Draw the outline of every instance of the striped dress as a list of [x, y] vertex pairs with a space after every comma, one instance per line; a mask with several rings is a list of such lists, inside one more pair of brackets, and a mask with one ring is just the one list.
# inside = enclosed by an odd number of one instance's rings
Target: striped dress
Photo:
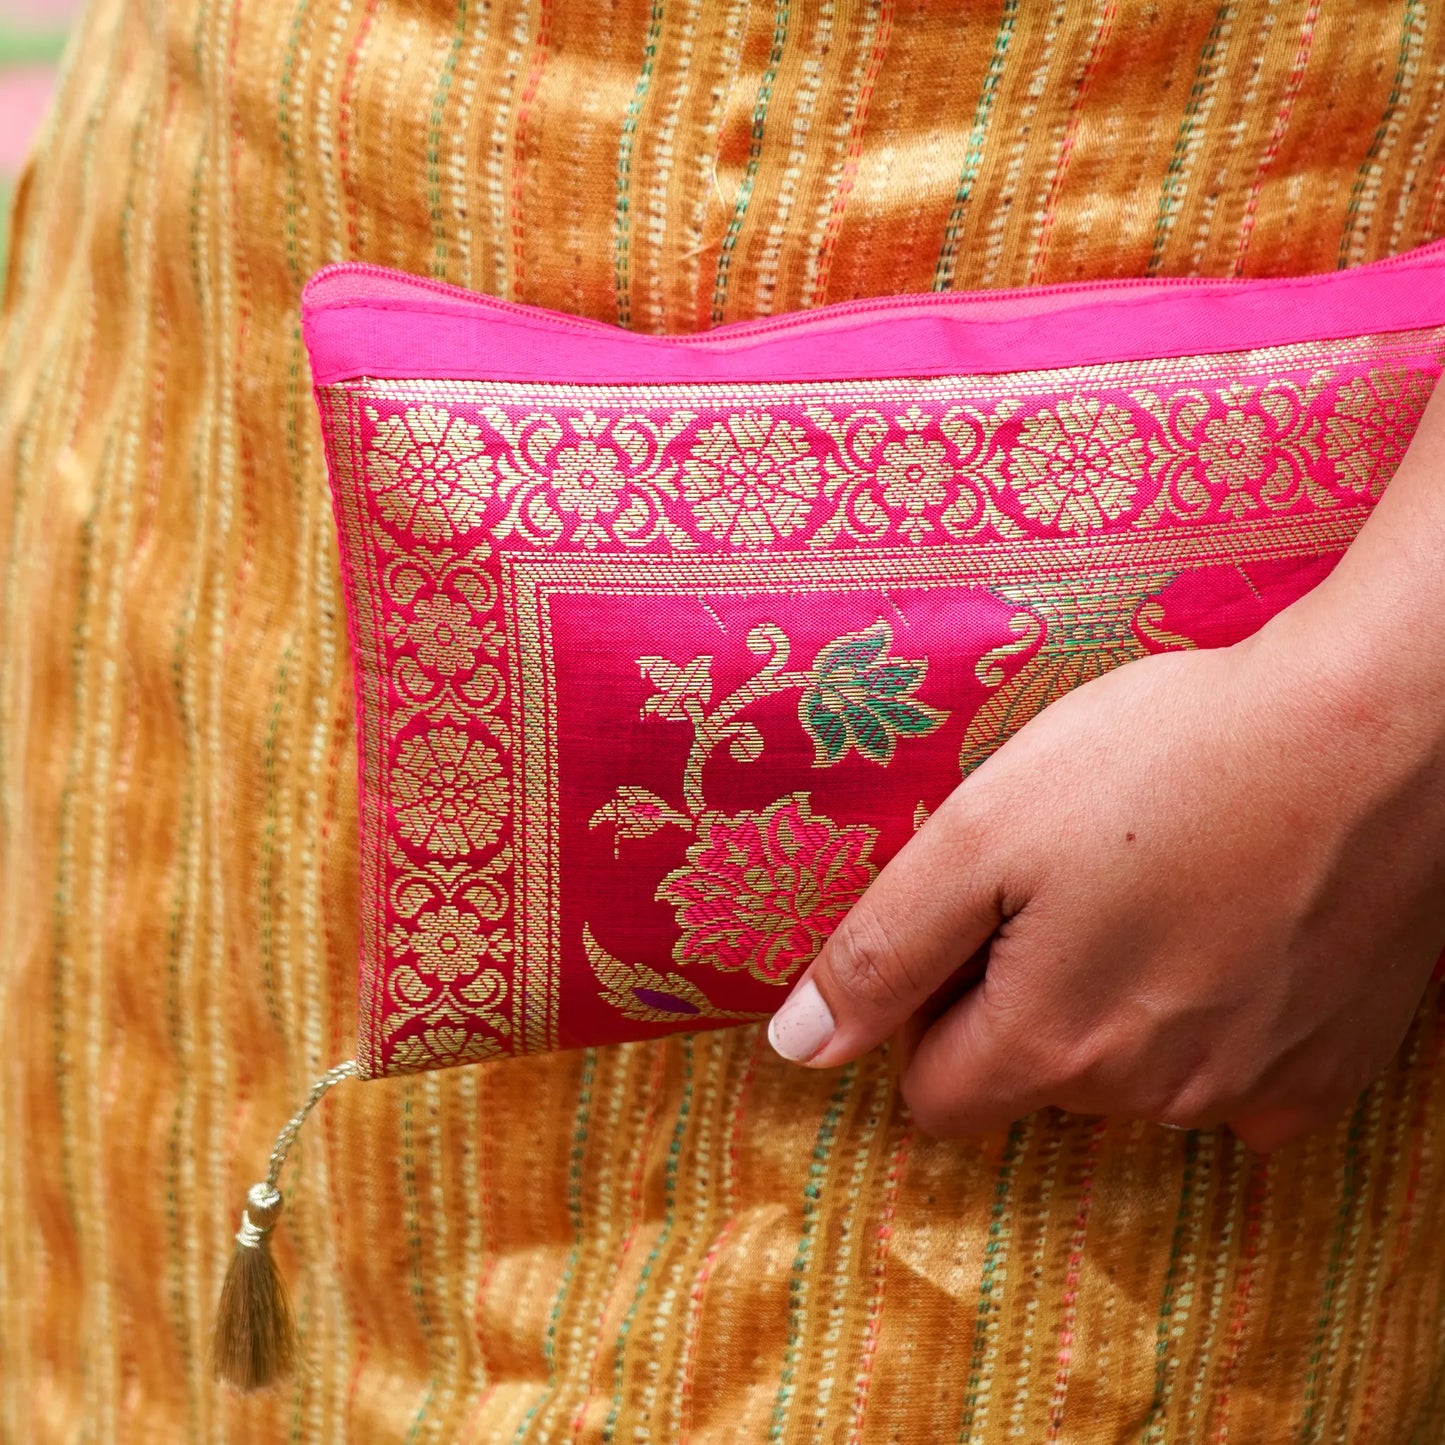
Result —
[[41, 1442], [1101, 1442], [1436, 1442], [1445, 1437], [1445, 1012], [1431, 993], [1397, 1060], [1334, 1131], [1257, 1158], [1222, 1131], [1186, 1134], [1043, 1112], [986, 1141], [938, 1144], [910, 1123], [886, 1052], [823, 1075], [783, 1065], [754, 1028], [342, 1088], [301, 1135], [278, 1252], [298, 1304], [306, 1369], [279, 1391], [241, 1400], [210, 1383], [206, 1337], [243, 1192], [309, 1080], [354, 1048], [357, 851], [352, 702], [335, 541], [297, 313], [300, 285], [322, 263], [356, 257], [648, 331], [681, 330], [864, 295], [1119, 276], [1298, 272], [1361, 263], [1445, 233], [1445, 8], [1403, 0], [92, 0], [43, 141], [20, 187], [0, 338], [0, 1441]]

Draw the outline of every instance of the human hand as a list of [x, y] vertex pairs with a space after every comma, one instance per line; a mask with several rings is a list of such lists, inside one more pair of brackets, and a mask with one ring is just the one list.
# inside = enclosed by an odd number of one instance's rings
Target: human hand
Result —
[[[1337, 597], [1321, 591], [1233, 649], [1152, 656], [1091, 682], [1047, 708], [960, 786], [886, 868], [833, 935], [775, 1020], [770, 1034], [782, 1054], [821, 1067], [847, 1062], [900, 1030], [906, 1053], [901, 1090], [924, 1129], [942, 1136], [993, 1130], [1042, 1105], [1192, 1127], [1229, 1123], [1248, 1145], [1267, 1150], [1328, 1121], [1353, 1099], [1398, 1048], [1445, 938], [1445, 735], [1440, 697], [1414, 679], [1395, 691], [1362, 629], [1347, 643]], [[986, 973], [955, 1001], [959, 978], [986, 949]]]

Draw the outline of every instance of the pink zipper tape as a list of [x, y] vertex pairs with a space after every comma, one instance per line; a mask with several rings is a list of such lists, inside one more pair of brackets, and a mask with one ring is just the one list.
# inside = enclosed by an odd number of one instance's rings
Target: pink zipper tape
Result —
[[303, 292], [303, 322], [316, 385], [357, 378], [482, 380], [579, 384], [657, 384], [731, 381], [776, 382], [878, 379], [998, 373], [1244, 350], [1445, 325], [1445, 240], [1385, 260], [1347, 270], [1291, 278], [1115, 280], [1011, 290], [894, 297], [844, 303], [682, 336], [645, 336], [604, 323], [484, 297], [446, 284], [362, 264], [341, 264], [316, 273]]

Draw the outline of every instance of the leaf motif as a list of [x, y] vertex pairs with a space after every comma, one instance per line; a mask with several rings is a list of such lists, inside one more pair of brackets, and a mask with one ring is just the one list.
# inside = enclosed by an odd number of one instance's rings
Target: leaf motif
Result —
[[630, 991], [634, 999], [645, 1007], [653, 1008], [670, 1016], [699, 1016], [700, 1008], [685, 997], [641, 986], [634, 986]]
[[527, 458], [538, 471], [546, 471], [548, 458], [563, 436], [563, 427], [551, 416], [543, 416], [538, 419], [538, 423], [527, 436], [524, 445], [524, 450]]
[[388, 566], [384, 579], [386, 590], [392, 600], [402, 607], [409, 607], [415, 602], [417, 595], [430, 579], [424, 571], [409, 558], [403, 558]]
[[480, 711], [488, 711], [505, 698], [505, 686], [499, 669], [487, 664], [477, 666], [472, 676], [464, 682], [457, 685], [457, 691], [475, 706]]
[[642, 712], [644, 717], [650, 715], [673, 721], [690, 721], [691, 717], [686, 705], [692, 701], [700, 711], [706, 711], [711, 702], [713, 687], [710, 671], [713, 660], [710, 655], [701, 655], [680, 666], [660, 657], [645, 657], [638, 659], [638, 665], [644, 675], [658, 691], [644, 702]]
[[488, 968], [482, 970], [464, 986], [456, 992], [471, 1005], [475, 1017], [480, 1018], [504, 1037], [511, 1035], [511, 1023], [499, 1011], [506, 998], [507, 987], [505, 975], [498, 969]]
[[913, 702], [895, 698], [876, 698], [867, 705], [871, 711], [895, 731], [912, 736], [922, 736], [934, 730], [940, 721], [936, 714]]
[[[497, 601], [495, 584], [487, 574], [474, 566], [464, 565], [447, 571], [447, 583], [478, 613], [486, 613]], [[495, 656], [504, 644], [504, 635], [494, 621], [483, 624], [485, 648], [489, 655]], [[484, 540], [472, 546], [469, 558], [490, 554], [490, 543]]]
[[738, 726], [729, 746], [729, 753], [734, 760], [743, 763], [756, 761], [763, 751], [764, 741], [760, 731], [752, 723], [743, 723]]
[[409, 1004], [420, 1005], [430, 1001], [434, 991], [410, 965], [402, 965], [393, 970], [389, 980], [389, 985], [393, 992], [400, 994]]
[[525, 510], [528, 525], [532, 533], [541, 538], [546, 545], [554, 545], [560, 539], [563, 529], [562, 519], [539, 491], [533, 494], [528, 500]]
[[427, 1039], [437, 1054], [444, 1056], [454, 1056], [460, 1054], [466, 1046], [468, 1039], [467, 1032], [462, 1028], [451, 1025], [445, 1025], [427, 1033]]
[[859, 414], [864, 418], [852, 430], [848, 440], [848, 449], [863, 467], [871, 465], [874, 452], [888, 434], [889, 427], [882, 415], [876, 412]]
[[873, 497], [865, 493], [860, 493], [854, 501], [853, 513], [860, 528], [867, 537], [880, 534], [887, 530], [889, 520], [888, 515]]
[[876, 696], [886, 696], [909, 691], [921, 681], [925, 671], [924, 665], [919, 663], [888, 662], [866, 670], [860, 677], [869, 694]]
[[479, 1009], [491, 1008], [500, 1001], [505, 991], [505, 982], [499, 971], [492, 969], [485, 969], [457, 992]]
[[651, 520], [651, 511], [643, 497], [634, 497], [626, 505], [613, 524], [613, 530], [623, 542], [643, 539], [648, 531]]
[[813, 668], [817, 675], [827, 677], [843, 669], [860, 669], [875, 661], [892, 643], [892, 630], [888, 623], [880, 620], [865, 631], [839, 639], [821, 649]]
[[583, 925], [583, 944], [590, 965], [601, 987], [603, 1000], [628, 1018], [638, 1022], [657, 1023], [675, 1023], [684, 1018], [693, 1018], [740, 1022], [766, 1017], [766, 1013], [730, 1011], [716, 1008], [697, 985], [679, 975], [664, 975], [643, 964], [628, 964], [611, 955], [596, 940], [588, 923]]
[[[504, 877], [512, 862], [511, 848], [504, 846], [490, 859], [482, 865], [468, 865], [467, 885], [462, 888], [460, 896], [473, 907], [483, 920], [494, 923], [504, 917], [510, 904], [511, 891]], [[497, 939], [497, 948], [506, 940]]]
[[640, 468], [646, 462], [650, 448], [649, 436], [642, 428], [646, 426], [646, 419], [625, 417], [614, 425], [611, 435], [614, 443], [624, 452], [633, 468]]
[[614, 856], [621, 839], [643, 839], [669, 825], [679, 826], [690, 832], [693, 826], [691, 818], [672, 807], [658, 795], [646, 789], [631, 785], [620, 785], [616, 797], [595, 811], [588, 823], [591, 829], [610, 822], [615, 827]]
[[409, 702], [422, 701], [441, 690], [441, 686], [409, 655], [394, 659], [393, 676], [400, 690]]
[[411, 918], [435, 898], [435, 891], [419, 881], [412, 879], [404, 879], [393, 895], [393, 908], [401, 918]]
[[805, 729], [813, 738], [817, 751], [815, 766], [826, 766], [838, 760], [847, 749], [849, 740], [848, 727], [841, 714], [815, 704], [804, 720]]
[[886, 762], [891, 759], [893, 751], [893, 739], [890, 732], [871, 707], [851, 703], [845, 706], [843, 716], [855, 744], [863, 753], [877, 761]]
[[421, 1036], [411, 1035], [398, 1041], [387, 1065], [387, 1072], [394, 1075], [414, 1073], [441, 1067], [484, 1061], [500, 1057], [506, 1052], [500, 1040], [478, 1033], [469, 1034], [464, 1030], [453, 1027], [445, 1029], [427, 1029]]
[[839, 638], [819, 650], [810, 673], [810, 682], [799, 702], [799, 720], [815, 744], [815, 767], [829, 766], [841, 760], [851, 747], [870, 760], [886, 765], [893, 758], [897, 736], [918, 737], [935, 731], [949, 715], [912, 696], [926, 678], [927, 662], [892, 657], [892, 627], [882, 618], [865, 630]]

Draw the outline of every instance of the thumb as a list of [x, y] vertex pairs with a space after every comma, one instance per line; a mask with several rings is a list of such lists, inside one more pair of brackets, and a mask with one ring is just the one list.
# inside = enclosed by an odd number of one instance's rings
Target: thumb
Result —
[[769, 1041], [784, 1058], [815, 1067], [830, 1067], [856, 1058], [891, 1035], [934, 996], [981, 949], [1002, 919], [998, 886], [981, 865], [981, 851], [970, 812], [950, 799], [889, 863], [824, 944], [822, 950], [769, 1024]]

